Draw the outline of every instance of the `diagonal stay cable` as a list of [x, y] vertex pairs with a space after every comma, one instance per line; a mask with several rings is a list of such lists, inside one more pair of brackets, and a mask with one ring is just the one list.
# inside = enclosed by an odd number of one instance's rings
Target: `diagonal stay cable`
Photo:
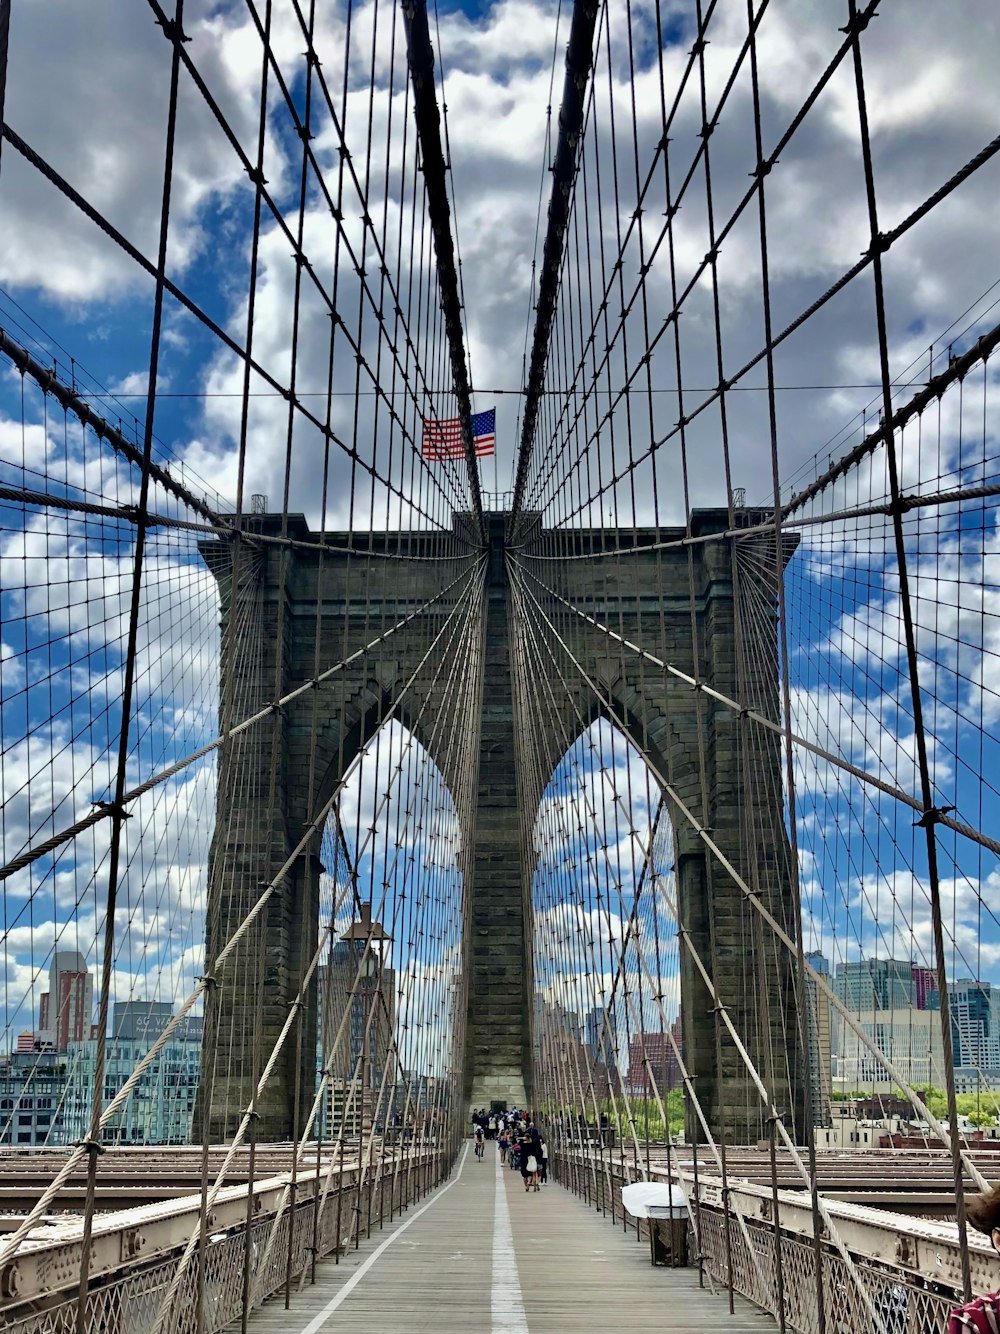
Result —
[[[389, 479], [382, 477], [373, 464], [363, 458], [356, 447], [346, 442], [270, 371], [255, 358], [247, 356], [246, 349], [216, 321], [189, 295], [169, 278], [164, 278], [164, 289], [241, 361], [246, 361], [254, 372], [279, 396], [292, 403], [306, 421], [318, 431], [323, 438], [331, 441], [349, 458], [437, 529], [442, 526], [431, 514], [416, 503]], [[135, 262], [151, 278], [156, 278], [156, 266], [117, 228], [112, 224], [7, 123], [2, 126], [2, 137]]]
[[[267, 883], [251, 908], [218, 955], [215, 963], [217, 968], [223, 964], [247, 933], [279, 886], [283, 883], [297, 860], [308, 847], [338, 799], [346, 782], [346, 776], [336, 787], [277, 871]], [[116, 1095], [109, 1101], [101, 1115], [99, 1129], [103, 1129], [115, 1114], [123, 1108], [135, 1087], [198, 1000], [214, 982], [214, 978], [202, 977], [158, 1035]], [[0, 1243], [0, 1262], [5, 1263], [11, 1259], [75, 1169], [88, 1149], [83, 1144], [74, 1147], [61, 1168], [47, 1185], [16, 1229]], [[453, 621], [469, 600], [471, 591], [477, 586], [481, 589], [485, 564], [481, 559], [476, 582], [470, 581], [397, 696], [383, 722], [395, 715], [417, 677], [431, 657]]]
[[[764, 904], [714, 840], [710, 830], [702, 825], [675, 789], [666, 779], [634, 733], [630, 723], [588, 674], [547, 616], [535, 596], [521, 584], [524, 594], [570, 661], [589, 691], [607, 710], [613, 722], [639, 751], [657, 782], [686, 821], [750, 903], [761, 916], [784, 947], [795, 957], [797, 944]], [[885, 1055], [834, 991], [827, 980], [806, 961], [806, 973], [820, 988], [865, 1047], [889, 1072], [903, 1090], [920, 1118], [925, 1120], [948, 1147], [952, 1144], [949, 1134], [890, 1058]], [[981, 1189], [989, 1188], [972, 1158], [962, 1151], [963, 1160], [970, 1175]]]
[[[259, 191], [260, 199], [293, 249], [297, 273], [306, 275], [329, 310], [333, 322], [350, 345], [359, 367], [364, 367], [373, 385], [373, 392], [385, 401], [391, 416], [402, 426], [393, 406], [364, 356], [361, 343], [348, 327], [321, 281], [311, 260], [304, 250], [266, 186], [258, 165], [251, 161], [201, 73], [184, 47], [184, 37], [166, 17], [158, 0], [146, 0], [166, 38], [180, 49], [181, 60], [250, 180]], [[305, 156], [312, 169], [312, 175], [337, 226], [338, 236], [358, 278], [362, 295], [375, 313], [382, 331], [387, 334], [381, 302], [374, 295], [369, 284], [363, 259], [357, 255], [345, 228], [342, 212], [329, 192], [322, 169], [309, 145], [309, 138], [270, 42], [266, 40], [260, 17], [252, 4], [247, 6], [264, 47], [264, 58], [280, 89], [297, 137], [302, 141]], [[330, 112], [343, 154], [339, 160], [347, 162], [362, 207], [365, 226], [377, 244], [368, 209], [368, 198], [358, 179], [345, 143], [342, 125], [333, 107]], [[423, 393], [429, 393], [423, 367], [418, 361], [414, 367], [423, 382]], [[387, 267], [384, 253], [378, 248], [379, 272], [385, 275]], [[397, 339], [386, 339], [398, 367]], [[403, 319], [404, 343], [411, 345], [411, 334]], [[396, 294], [390, 283], [394, 309], [401, 311]], [[410, 387], [411, 396], [416, 398], [417, 387]], [[318, 58], [311, 65], [319, 69]]]
[[[720, 691], [715, 687], [634, 643], [563, 597], [524, 567], [521, 563], [522, 572], [546, 593], [592, 627], [646, 661], [738, 714], [740, 718], [754, 722], [778, 735], [784, 736], [787, 729], [765, 715]], [[790, 738], [793, 743], [849, 774], [863, 783], [874, 787], [914, 810], [924, 812], [924, 804], [920, 799], [798, 734], [791, 731]], [[940, 822], [973, 841], [1000, 855], [1000, 842], [983, 832], [942, 812], [938, 817]]]
[[[244, 1112], [206, 1198], [206, 1207], [211, 1208], [240, 1146], [255, 1117], [254, 1105], [265, 1088], [307, 992], [309, 981], [318, 966], [326, 944], [326, 932], [333, 929], [332, 921], [319, 941], [303, 974], [298, 991], [283, 1025], [276, 1038], [255, 1087], [254, 1095]], [[324, 802], [318, 814], [308, 825], [304, 835], [277, 875], [266, 888], [241, 926], [218, 957], [216, 965], [222, 964], [242, 933], [246, 931], [276, 887], [316, 834], [320, 832], [348, 780], [346, 773], [329, 799]], [[470, 582], [448, 619], [432, 642], [388, 711], [383, 723], [393, 717], [403, 699], [451, 625], [450, 638], [438, 660], [431, 686], [436, 683], [461, 622], [455, 615], [462, 608], [469, 616], [470, 590], [475, 586]], [[171, 1310], [187, 1267], [197, 1246], [198, 1232], [197, 1227], [189, 1237], [167, 1291], [162, 1300], [153, 1328], [153, 1334], [159, 1334]], [[481, 593], [485, 563], [481, 563], [477, 583]], [[401, 769], [403, 760], [401, 756], [396, 768]], [[383, 803], [389, 799], [387, 792], [382, 799]]]
[[7, 356], [21, 373], [29, 375], [45, 393], [55, 398], [65, 411], [72, 412], [83, 424], [92, 428], [99, 440], [105, 440], [131, 463], [148, 472], [151, 479], [194, 512], [201, 515], [214, 530], [234, 531], [228, 520], [210, 507], [206, 502], [173, 477], [168, 468], [157, 464], [151, 458], [146, 464], [141, 451], [103, 417], [96, 413], [82, 397], [59, 380], [52, 368], [43, 366], [23, 347], [10, 337], [4, 329], [0, 327], [0, 352]]
[[[468, 568], [432, 598], [366, 644], [287, 693], [275, 704], [269, 703], [210, 741], [124, 793], [121, 801], [128, 804], [220, 747], [226, 739], [246, 731], [296, 699], [317, 688], [375, 650], [391, 636], [407, 626], [441, 600], [469, 574]], [[93, 812], [37, 845], [23, 852], [0, 868], [0, 883], [114, 813], [106, 803], [98, 803]], [[481, 558], [469, 555], [467, 562]]]
[[[613, 472], [587, 500], [592, 503], [622, 480], [627, 473], [648, 459], [735, 386], [745, 376], [829, 303], [832, 299], [872, 265], [876, 254], [884, 254], [951, 193], [1000, 152], [1000, 135], [986, 145], [919, 205], [890, 230], [880, 234], [875, 247], [871, 247], [827, 289], [774, 336], [769, 345], [761, 348], [662, 436], [652, 438], [648, 447], [639, 453], [626, 470]], [[618, 393], [618, 399], [624, 398], [646, 364], [646, 360], [676, 316], [676, 312], [666, 319]], [[577, 506], [562, 516], [561, 524], [570, 524], [583, 507]], [[562, 486], [578, 468], [578, 458], [563, 479]], [[692, 279], [689, 287], [693, 288], [697, 279]]]

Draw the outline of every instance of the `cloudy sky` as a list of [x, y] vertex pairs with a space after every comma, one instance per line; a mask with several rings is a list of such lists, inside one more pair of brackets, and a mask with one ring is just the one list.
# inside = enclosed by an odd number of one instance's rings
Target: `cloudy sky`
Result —
[[[443, 360], [430, 358], [415, 398], [392, 358], [402, 345], [380, 332], [347, 256], [365, 253], [370, 277], [376, 234], [397, 289], [411, 291], [431, 252], [419, 229], [401, 15], [371, 3], [345, 4], [318, 5], [315, 44], [344, 138], [314, 89], [314, 158], [301, 225], [308, 266], [298, 308], [297, 394], [310, 412], [324, 416], [331, 335], [329, 292], [338, 271], [338, 310], [371, 367], [382, 356], [381, 399], [355, 358], [338, 353], [331, 383], [327, 526], [447, 521], [462, 493], [415, 470], [411, 455], [421, 413], [451, 409]], [[486, 489], [511, 485], [551, 147], [569, 19], [566, 5], [513, 1], [440, 8], [430, 22], [448, 110], [448, 145], [475, 409], [497, 406], [498, 458], [482, 470]], [[81, 813], [106, 788], [131, 554], [126, 535], [4, 510], [3, 650], [6, 844], [13, 848]], [[243, 367], [230, 348], [171, 296], [166, 299], [155, 427], [158, 456], [226, 505], [235, 503], [241, 438], [245, 438], [245, 497], [260, 492], [320, 523], [324, 444], [313, 422], [297, 413], [286, 479], [287, 405], [277, 392], [291, 377], [301, 148], [286, 101], [305, 114], [304, 36], [293, 5], [276, 3], [271, 40], [281, 81], [269, 70], [263, 165], [272, 203], [260, 223], [250, 394], [243, 437]], [[4, 121], [143, 255], [156, 258], [171, 50], [149, 4], [40, 0], [14, 11]], [[127, 423], [145, 411], [153, 285], [147, 273], [7, 142], [0, 156], [0, 325]], [[913, 793], [916, 782], [900, 633], [898, 571], [885, 526], [807, 529], [789, 579], [796, 730]], [[245, 347], [254, 193], [243, 159], [256, 160], [261, 86], [260, 6], [188, 0], [185, 48], [213, 102], [181, 71], [168, 276], [237, 345]], [[1000, 16], [991, 0], [952, 5], [886, 3], [863, 35], [864, 64], [881, 230], [888, 232], [997, 135]], [[923, 685], [933, 698], [931, 758], [940, 799], [976, 827], [991, 821], [1000, 768], [988, 734], [996, 719], [997, 512], [985, 504], [971, 523], [952, 508], [911, 524]], [[929, 945], [923, 858], [909, 812], [873, 807], [857, 785], [805, 760], [798, 769], [806, 924], [833, 959], [864, 948], [924, 953]], [[852, 64], [840, 66], [784, 149], [767, 182], [773, 326], [783, 329], [852, 266], [870, 244]], [[991, 161], [893, 245], [885, 260], [888, 345], [898, 402], [995, 320], [997, 163]], [[601, 197], [591, 170], [589, 265], [612, 264], [661, 134], [660, 70], [669, 103], [681, 85], [695, 30], [689, 0], [663, 0], [660, 48], [653, 3], [631, 4], [631, 52], [623, 4], [602, 25], [590, 152], [601, 151]], [[778, 468], [785, 488], [811, 477], [869, 430], [880, 410], [872, 285], [862, 274], [776, 352]], [[155, 551], [141, 702], [149, 717], [136, 773], [170, 762], [210, 734], [215, 708], [213, 586], [189, 544], [163, 538]], [[678, 389], [672, 336], [659, 338], [651, 363], [652, 410], [632, 427], [636, 455], [664, 441], [630, 487], [581, 499], [559, 464], [530, 490], [551, 523], [567, 516], [667, 523], [684, 521], [683, 464], [693, 505], [726, 504], [718, 412], [706, 410], [688, 430], [686, 458], [676, 436]], [[178, 779], [166, 797], [186, 812], [184, 846], [154, 842], [174, 898], [145, 922], [138, 888], [127, 927], [179, 995], [195, 971], [201, 928], [199, 873], [205, 862], [214, 779], [211, 767]], [[120, 460], [103, 460], [0, 364], [0, 447], [6, 477], [26, 487], [57, 474], [72, 494], [129, 502], [135, 485]], [[842, 42], [848, 6], [838, 0], [770, 0], [761, 16], [757, 49], [764, 153], [786, 130]], [[744, 196], [755, 159], [749, 66], [736, 62], [747, 31], [746, 5], [724, 0], [714, 11], [704, 63], [708, 109], [725, 99], [710, 145], [716, 232]], [[108, 852], [98, 833], [57, 885], [58, 867], [45, 870], [46, 902], [12, 885], [6, 947], [10, 1022], [61, 922], [99, 920], [93, 874]], [[993, 477], [995, 377], [988, 371], [903, 445], [905, 482], [916, 489]], [[1000, 938], [988, 906], [999, 876], [992, 856], [957, 842], [944, 853], [949, 935], [962, 942], [953, 970], [1000, 977]], [[671, 235], [677, 287], [697, 277], [709, 247], [699, 77], [684, 84], [669, 132], [673, 191], [693, 168]], [[720, 324], [728, 375], [762, 348], [761, 258], [755, 206], [736, 222], [719, 251]], [[764, 504], [771, 494], [770, 430], [760, 365], [729, 396], [732, 480]], [[718, 382], [710, 284], [702, 275], [684, 306], [680, 357], [687, 414]], [[610, 402], [644, 354], [639, 303], [610, 359], [598, 402]], [[669, 311], [671, 278], [663, 244], [645, 285], [652, 333]], [[665, 186], [658, 174], [643, 203], [646, 251], [662, 231]], [[883, 496], [885, 463], [876, 460], [838, 504]], [[594, 453], [621, 467], [623, 409], [600, 431]], [[629, 299], [639, 284], [638, 232], [623, 246], [622, 290]], [[612, 110], [620, 181], [618, 205], [607, 188]], [[387, 481], [369, 485], [341, 445], [355, 449]], [[329, 207], [339, 190], [344, 222], [338, 231]], [[386, 432], [389, 401], [403, 424]], [[894, 923], [881, 941], [874, 920]]]
[[[555, 5], [518, 1], [439, 12], [435, 48], [444, 77], [469, 350], [478, 407], [498, 403], [499, 481], [511, 478], [518, 398], [489, 394], [521, 387], [541, 186], [547, 194], [547, 106], [558, 106], [569, 14]], [[156, 252], [170, 51], [147, 4], [108, 3], [95, 8], [48, 1], [15, 12], [5, 120], [148, 257]], [[887, 231], [995, 136], [1000, 94], [991, 75], [1000, 19], [987, 0], [971, 0], [955, 12], [933, 5], [886, 5], [865, 32], [865, 68], [882, 229]], [[119, 248], [7, 145], [0, 205], [0, 284], [53, 339], [106, 386], [141, 394], [147, 365], [152, 282]], [[869, 246], [852, 71], [841, 66], [772, 171], [769, 197], [773, 319], [779, 329], [829, 286]], [[168, 272], [202, 308], [236, 337], [244, 338], [253, 190], [242, 164], [189, 77], [182, 79]], [[894, 372], [908, 367], [995, 281], [992, 212], [998, 169], [980, 173], [892, 248], [886, 264], [890, 349]], [[852, 284], [778, 353], [780, 472], [790, 480], [877, 395], [867, 388], [810, 390], [795, 386], [877, 384], [870, 283]], [[199, 467], [217, 489], [232, 498], [239, 401], [240, 380], [238, 367], [190, 315], [168, 299], [161, 389], [184, 397], [161, 402], [155, 427], [165, 449]], [[771, 0], [761, 21], [758, 45], [765, 150], [782, 133], [840, 44], [847, 5]], [[185, 6], [186, 48], [239, 146], [255, 158], [261, 77], [259, 40], [247, 5], [196, 2]], [[719, 252], [724, 336], [728, 367], [738, 367], [761, 346], [758, 239], [751, 208]], [[255, 354], [262, 366], [287, 383], [294, 270], [287, 238], [268, 215], [262, 225]], [[712, 137], [712, 172], [717, 231], [743, 193], [754, 162], [749, 81], [742, 66]], [[653, 5], [633, 4], [638, 159], [644, 176], [662, 127]], [[374, 5], [354, 6], [345, 135], [358, 173], [365, 174]], [[373, 139], [382, 145], [393, 112], [392, 156], [399, 161], [405, 92], [400, 21], [389, 98], [393, 16], [384, 4], [377, 17]], [[295, 228], [299, 157], [273, 75], [264, 170], [276, 205]], [[280, 496], [284, 406], [260, 400], [252, 405], [249, 490]], [[767, 498], [766, 419], [761, 393], [741, 397], [733, 472], [754, 498]], [[745, 7], [726, 3], [712, 17], [705, 86], [710, 107], [719, 100], [746, 33]], [[624, 218], [634, 197], [624, 14], [614, 11], [610, 37]], [[673, 228], [680, 288], [707, 251], [704, 176], [697, 169]], [[716, 383], [703, 291], [686, 316], [684, 381], [692, 394]], [[304, 394], [324, 390], [328, 312], [305, 295], [299, 387]], [[692, 7], [684, 0], [663, 5], [665, 86], [676, 90], [689, 57]], [[303, 37], [291, 5], [275, 5], [272, 42], [293, 97], [303, 97]], [[339, 95], [345, 45], [345, 7], [320, 6], [315, 44], [330, 88]], [[699, 85], [695, 77], [681, 98], [672, 125], [673, 174], [680, 183], [699, 143]], [[320, 275], [332, 261], [333, 225], [314, 188], [307, 203], [305, 249]], [[698, 439], [694, 499], [719, 504], [718, 448]], [[303, 437], [291, 503], [315, 514], [309, 440]], [[317, 160], [333, 179], [339, 146], [329, 118], [315, 111]], [[374, 217], [387, 193], [379, 162], [370, 171]], [[657, 420], [676, 421], [676, 397], [666, 392]], [[357, 202], [346, 189], [345, 228], [356, 230]], [[606, 94], [593, 115], [600, 135], [607, 119]], [[663, 224], [649, 208], [647, 246]], [[390, 219], [398, 212], [398, 187], [390, 181]], [[654, 316], [667, 288], [652, 289]], [[633, 265], [624, 276], [629, 291], [638, 279]], [[141, 414], [142, 398], [122, 400]], [[651, 281], [666, 282], [661, 262]]]

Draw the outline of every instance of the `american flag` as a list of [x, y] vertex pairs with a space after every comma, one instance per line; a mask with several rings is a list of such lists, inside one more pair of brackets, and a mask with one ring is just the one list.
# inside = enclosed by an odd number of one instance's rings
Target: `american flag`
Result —
[[[431, 460], [462, 459], [464, 455], [460, 417], [441, 421], [432, 418], [423, 420], [422, 456]], [[471, 424], [474, 448], [477, 457], [489, 457], [495, 453], [495, 407], [472, 415]]]

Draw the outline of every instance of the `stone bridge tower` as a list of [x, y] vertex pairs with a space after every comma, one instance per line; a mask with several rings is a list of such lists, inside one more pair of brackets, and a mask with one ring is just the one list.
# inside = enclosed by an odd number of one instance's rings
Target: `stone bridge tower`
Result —
[[[412, 561], [377, 558], [400, 550], [400, 534], [371, 534], [372, 560], [349, 553], [347, 534], [326, 533], [323, 552], [301, 516], [290, 517], [286, 543], [265, 543], [243, 558], [240, 605], [233, 608], [230, 547], [204, 542], [201, 553], [219, 581], [223, 610], [222, 726], [314, 680], [319, 667], [343, 660], [426, 602], [470, 567], [467, 516], [456, 516], [454, 533], [407, 536]], [[506, 515], [490, 514], [482, 663], [478, 790], [474, 828], [462, 832], [473, 848], [467, 939], [469, 984], [464, 1091], [473, 1104], [531, 1099], [530, 886], [523, 885], [522, 839], [531, 832], [542, 793], [519, 789], [515, 762], [516, 698], [511, 676], [514, 624], [505, 545]], [[230, 744], [219, 778], [218, 818], [210, 873], [208, 958], [242, 918], [259, 886], [272, 878], [356, 755], [375, 733], [454, 603], [445, 599], [392, 637]], [[604, 705], [578, 676], [571, 699], [560, 681], [566, 717], [542, 742], [552, 773], [581, 722], [605, 712], [624, 720], [685, 803], [700, 815], [704, 764], [709, 823], [716, 841], [783, 922], [790, 923], [791, 907], [779, 751], [773, 736], [749, 738], [732, 709], [698, 703], [690, 686], [639, 661], [577, 614], [562, 620], [567, 646], [602, 692]], [[557, 597], [684, 671], [692, 672], [692, 598], [701, 678], [732, 697], [738, 695], [733, 566], [740, 553], [729, 539], [665, 548], [683, 532], [660, 529], [544, 534], [545, 566], [526, 553], [541, 549], [541, 529], [522, 544], [521, 565], [537, 574], [540, 602]], [[800, 1124], [803, 1069], [790, 968], [779, 955], [768, 959], [766, 1019], [761, 1016], [761, 980], [748, 955], [752, 913], [734, 882], [710, 868], [697, 833], [673, 811], [679, 912], [701, 957], [716, 964], [715, 984], [763, 1073], [771, 1069], [791, 1118]], [[313, 950], [318, 931], [319, 839], [268, 903], [259, 971], [264, 1008], [221, 976], [216, 1000], [220, 1021], [210, 1113], [213, 1138], [230, 1134], [249, 1098], [255, 1051], [270, 1050], [296, 994], [303, 949]], [[755, 1142], [764, 1117], [737, 1052], [726, 1042], [717, 1065], [709, 993], [682, 949], [682, 1009], [687, 1063], [715, 1128], [731, 1142]], [[315, 1005], [309, 1005], [300, 1043], [289, 1044], [258, 1108], [260, 1140], [283, 1140], [292, 1135], [296, 1059], [307, 1105], [314, 1089]], [[772, 588], [759, 550], [741, 584], [757, 601], [755, 663], [754, 707], [773, 716], [777, 677]], [[454, 762], [420, 726], [419, 694], [396, 714], [430, 753], [454, 792]], [[695, 534], [723, 531], [726, 513], [696, 513]], [[740, 778], [748, 744], [758, 783], [748, 792]], [[257, 516], [260, 534], [277, 535], [279, 516]], [[279, 667], [276, 649], [279, 625], [285, 642]], [[707, 916], [710, 874], [715, 921]]]

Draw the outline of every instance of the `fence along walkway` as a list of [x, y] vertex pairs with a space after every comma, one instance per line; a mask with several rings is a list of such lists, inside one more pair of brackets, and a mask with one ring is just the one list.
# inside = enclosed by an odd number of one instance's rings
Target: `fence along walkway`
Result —
[[735, 1314], [730, 1317], [725, 1293], [699, 1289], [696, 1269], [653, 1269], [647, 1248], [554, 1182], [526, 1196], [519, 1175], [499, 1168], [494, 1145], [488, 1145], [485, 1161], [478, 1164], [470, 1149], [462, 1151], [454, 1176], [388, 1233], [376, 1234], [336, 1265], [331, 1259], [319, 1266], [316, 1286], [304, 1290], [287, 1311], [279, 1295], [250, 1317], [247, 1328], [257, 1334], [335, 1334], [362, 1329], [371, 1334], [432, 1330], [437, 1334], [597, 1334], [637, 1334], [716, 1329], [774, 1331], [772, 1318], [737, 1296]]

